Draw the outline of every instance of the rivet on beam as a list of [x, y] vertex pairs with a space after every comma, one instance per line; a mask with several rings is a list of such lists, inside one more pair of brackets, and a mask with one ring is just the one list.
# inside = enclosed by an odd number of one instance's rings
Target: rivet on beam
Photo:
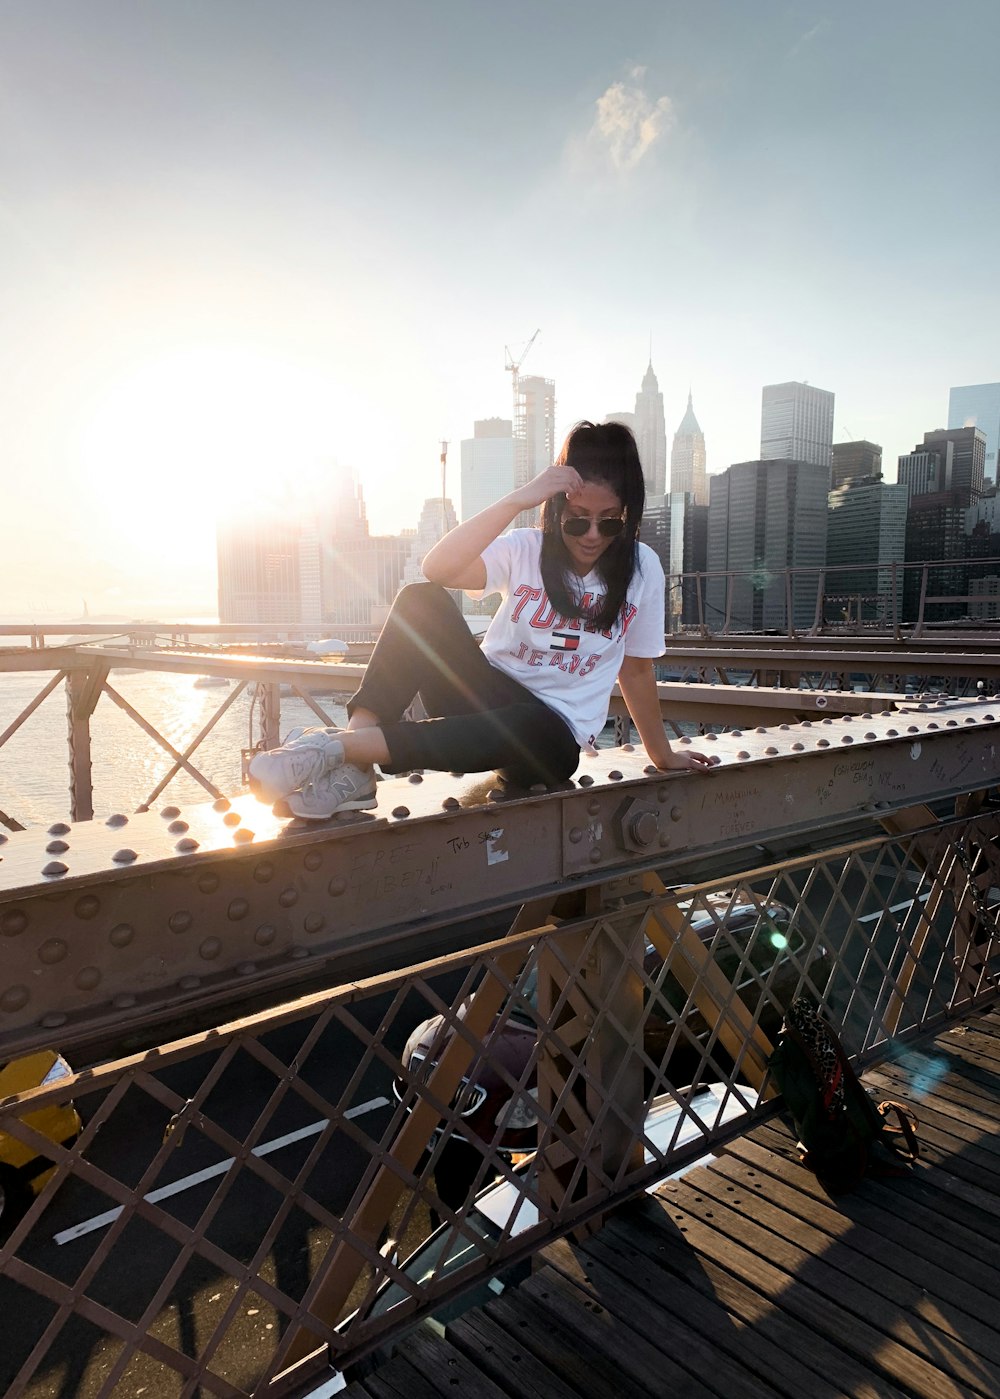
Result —
[[123, 848], [116, 852], [112, 857], [113, 863], [125, 864], [133, 862], [137, 858], [137, 854], [134, 850], [127, 848]]
[[48, 834], [54, 836], [60, 836], [68, 834], [71, 828], [66, 823], [58, 822], [48, 828]]
[[60, 854], [65, 852], [70, 848], [68, 843], [63, 840], [52, 840], [45, 848], [47, 853], [54, 854]]
[[120, 813], [116, 813], [107, 818], [105, 824], [111, 828], [119, 828], [127, 824], [129, 819], [127, 815]]
[[57, 861], [51, 861], [41, 871], [44, 876], [51, 877], [57, 877], [68, 873], [68, 868], [64, 863]]
[[168, 805], [161, 809], [160, 816], [167, 820], [172, 820], [180, 815], [180, 809], [175, 805]]

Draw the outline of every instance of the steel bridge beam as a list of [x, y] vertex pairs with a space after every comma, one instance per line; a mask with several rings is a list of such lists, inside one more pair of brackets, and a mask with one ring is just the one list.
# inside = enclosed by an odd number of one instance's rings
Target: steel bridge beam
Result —
[[284, 819], [250, 797], [89, 822], [0, 836], [0, 934], [3, 938], [5, 982], [0, 998], [0, 1046], [46, 1044], [57, 1028], [62, 1042], [171, 1016], [192, 1006], [229, 1003], [262, 988], [291, 985], [346, 953], [412, 939], [419, 932], [555, 892], [654, 869], [677, 883], [698, 857], [789, 835], [820, 832], [835, 821], [867, 814], [874, 821], [925, 801], [994, 786], [1000, 774], [1000, 707], [983, 700], [908, 706], [894, 712], [757, 728], [698, 740], [721, 758], [711, 772], [667, 775], [651, 770], [642, 748], [609, 749], [584, 760], [577, 780], [550, 792], [502, 792], [493, 782], [430, 773], [380, 784], [380, 809], [317, 825]]
[[723, 643], [716, 639], [707, 646], [668, 643], [666, 653], [658, 664], [669, 667], [683, 662], [693, 669], [716, 670], [882, 674], [900, 675], [905, 674], [948, 677], [980, 677], [994, 685], [1000, 682], [1000, 650], [964, 650], [952, 644], [940, 650], [927, 650], [922, 639], [920, 651], [905, 646], [895, 650], [884, 646], [875, 650], [793, 641], [777, 644], [778, 638], [767, 638], [765, 643], [758, 637], [749, 645], [733, 645], [728, 637]]

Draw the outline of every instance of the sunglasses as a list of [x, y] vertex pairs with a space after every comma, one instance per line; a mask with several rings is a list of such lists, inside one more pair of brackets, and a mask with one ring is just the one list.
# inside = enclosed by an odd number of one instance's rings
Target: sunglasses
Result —
[[625, 520], [620, 517], [604, 518], [592, 521], [590, 517], [563, 517], [561, 521], [562, 530], [570, 536], [581, 537], [588, 532], [592, 523], [596, 524], [599, 534], [604, 537], [611, 538], [621, 533], [625, 526]]

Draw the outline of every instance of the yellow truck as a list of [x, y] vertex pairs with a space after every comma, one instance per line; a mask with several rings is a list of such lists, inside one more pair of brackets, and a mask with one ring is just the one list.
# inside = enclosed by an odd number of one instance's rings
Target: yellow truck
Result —
[[[0, 1130], [0, 1232], [5, 1231], [42, 1189], [54, 1169], [52, 1160], [9, 1133]], [[0, 1101], [44, 1084], [48, 1085], [72, 1074], [69, 1064], [54, 1050], [41, 1050], [7, 1062], [0, 1062]], [[64, 1146], [72, 1146], [81, 1128], [80, 1118], [72, 1102], [61, 1104], [49, 1104], [26, 1114], [23, 1121], [49, 1140]]]

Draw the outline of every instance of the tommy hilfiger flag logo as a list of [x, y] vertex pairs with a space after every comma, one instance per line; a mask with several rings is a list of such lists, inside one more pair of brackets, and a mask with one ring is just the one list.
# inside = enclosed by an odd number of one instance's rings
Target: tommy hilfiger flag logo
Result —
[[553, 632], [549, 649], [559, 651], [576, 651], [579, 646], [579, 635], [571, 632]]

